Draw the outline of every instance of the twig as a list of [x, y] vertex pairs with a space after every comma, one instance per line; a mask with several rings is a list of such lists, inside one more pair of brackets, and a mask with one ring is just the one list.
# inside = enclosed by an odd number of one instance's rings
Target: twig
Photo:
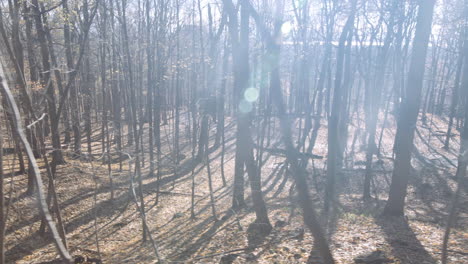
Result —
[[27, 129], [31, 129], [31, 127], [35, 126], [38, 122], [42, 121], [47, 115], [46, 113], [43, 113], [40, 118], [39, 118], [33, 122], [31, 124], [27, 125]]
[[252, 247], [254, 246], [248, 247], [247, 247], [236, 249], [225, 251], [218, 253], [202, 256], [196, 257], [191, 260], [197, 260], [214, 257], [217, 256], [226, 254], [236, 252], [250, 250], [261, 247], [266, 246], [271, 244], [271, 242], [267, 242], [269, 243], [265, 243], [258, 246]]

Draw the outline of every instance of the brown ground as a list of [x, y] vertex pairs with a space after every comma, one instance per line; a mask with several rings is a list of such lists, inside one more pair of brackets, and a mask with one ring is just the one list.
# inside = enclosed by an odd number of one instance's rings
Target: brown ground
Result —
[[[196, 198], [196, 219], [190, 219], [191, 189], [191, 172], [190, 149], [183, 129], [181, 140], [187, 157], [181, 163], [179, 177], [175, 177], [167, 157], [162, 168], [161, 192], [156, 206], [156, 178], [148, 178], [148, 155], [146, 155], [143, 184], [148, 222], [160, 256], [169, 263], [218, 263], [221, 257], [228, 254], [239, 254], [234, 263], [305, 263], [312, 248], [312, 239], [307, 229], [302, 239], [301, 232], [303, 227], [300, 209], [290, 210], [296, 203], [289, 195], [291, 177], [284, 181], [284, 157], [265, 153], [263, 157], [266, 161], [262, 170], [263, 188], [272, 224], [282, 221], [290, 222], [282, 227], [275, 227], [272, 233], [254, 249], [248, 249], [247, 226], [255, 220], [249, 197], [249, 207], [235, 214], [230, 210], [234, 156], [233, 124], [228, 122], [226, 141], [225, 171], [229, 187], [223, 187], [220, 174], [220, 148], [210, 154], [215, 191], [217, 222], [212, 216], [208, 188], [207, 171], [203, 164], [195, 164]], [[457, 184], [453, 180], [456, 163], [456, 154], [459, 147], [459, 135], [455, 136], [449, 151], [442, 149], [444, 137], [437, 132], [446, 130], [446, 122], [435, 118], [430, 126], [418, 126], [421, 137], [416, 135], [417, 152], [414, 156], [414, 173], [411, 177], [405, 219], [380, 218], [380, 213], [385, 202], [392, 170], [392, 147], [395, 130], [393, 121], [387, 124], [382, 144], [382, 163], [377, 163], [373, 166], [377, 173], [374, 183], [374, 200], [364, 204], [361, 199], [365, 155], [361, 140], [364, 124], [362, 120], [349, 127], [350, 131], [344, 173], [340, 176], [339, 191], [339, 203], [327, 228], [336, 263], [353, 263], [356, 256], [382, 249], [392, 263], [438, 263], [441, 257], [441, 244], [450, 198]], [[87, 162], [67, 158], [68, 163], [58, 168], [57, 177], [58, 195], [65, 224], [70, 251], [74, 254], [100, 258], [106, 263], [156, 263], [155, 252], [150, 242], [142, 243], [142, 228], [141, 219], [129, 190], [130, 182], [129, 162], [125, 161], [120, 173], [118, 163], [111, 165], [115, 188], [115, 198], [111, 202], [107, 166], [100, 161]], [[50, 238], [37, 235], [40, 221], [35, 197], [22, 197], [26, 184], [26, 175], [12, 176], [6, 175], [6, 186], [11, 186], [11, 195], [18, 198], [11, 201], [7, 226], [6, 247], [8, 263], [38, 263], [56, 258], [57, 254]], [[468, 263], [468, 202], [465, 194], [460, 204], [459, 218], [451, 236], [449, 248], [450, 263]], [[310, 186], [316, 208], [322, 208], [326, 158], [309, 164]], [[314, 154], [327, 156], [326, 125], [321, 128]], [[162, 128], [163, 139], [172, 141], [171, 125]], [[94, 146], [95, 153], [100, 153], [100, 143], [96, 142]], [[4, 168], [12, 168], [12, 156], [9, 161]], [[164, 149], [165, 154], [170, 153], [170, 149]]]

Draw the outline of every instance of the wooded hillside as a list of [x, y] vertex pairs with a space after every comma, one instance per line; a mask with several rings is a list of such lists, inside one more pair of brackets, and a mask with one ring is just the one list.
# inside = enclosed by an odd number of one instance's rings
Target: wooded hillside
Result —
[[369, 263], [468, 263], [468, 23], [468, 0], [60, 0], [0, 0], [0, 263]]

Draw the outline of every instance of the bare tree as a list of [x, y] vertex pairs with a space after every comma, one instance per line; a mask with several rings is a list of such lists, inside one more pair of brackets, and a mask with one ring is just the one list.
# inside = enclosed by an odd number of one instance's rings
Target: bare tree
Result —
[[[463, 185], [467, 182], [466, 178], [468, 162], [468, 103], [467, 98], [464, 98], [465, 102], [464, 119], [465, 120], [463, 129], [460, 136], [460, 148], [458, 158], [458, 164], [455, 177], [458, 182], [455, 193], [452, 198], [451, 207], [447, 220], [446, 227], [443, 239], [442, 252], [442, 263], [444, 264], [448, 263], [448, 243], [452, 226], [453, 226], [456, 220], [458, 205], [460, 197], [463, 191]], [[464, 40], [465, 46], [464, 51], [464, 64], [468, 66], [468, 34], [464, 33]], [[462, 87], [468, 87], [468, 67], [465, 66], [463, 72]], [[464, 16], [465, 27], [464, 29], [466, 33], [468, 29], [468, 12], [467, 1], [464, 1], [465, 5]]]
[[60, 236], [55, 224], [49, 211], [43, 189], [43, 185], [38, 166], [31, 147], [30, 146], [23, 129], [21, 120], [18, 108], [11, 92], [7, 85], [6, 81], [3, 78], [4, 75], [3, 70], [3, 63], [2, 61], [0, 71], [0, 84], [2, 91], [2, 95], [7, 98], [9, 104], [14, 116], [15, 127], [23, 145], [25, 149], [29, 160], [32, 165], [34, 170], [35, 180], [37, 187], [37, 191], [39, 204], [39, 208], [43, 216], [46, 220], [48, 226], [52, 233], [54, 240], [56, 246], [59, 253], [63, 259], [66, 263], [71, 263], [72, 259], [63, 242]]
[[408, 181], [411, 167], [411, 155], [413, 148], [414, 133], [421, 101], [420, 99], [421, 95], [429, 37], [431, 31], [433, 14], [435, 1], [433, 0], [427, 1], [420, 1], [415, 35], [413, 42], [413, 51], [408, 75], [406, 96], [401, 104], [401, 108], [398, 119], [397, 130], [395, 141], [395, 163], [388, 200], [384, 210], [384, 214], [389, 215], [400, 216], [404, 214], [404, 207], [407, 190]]

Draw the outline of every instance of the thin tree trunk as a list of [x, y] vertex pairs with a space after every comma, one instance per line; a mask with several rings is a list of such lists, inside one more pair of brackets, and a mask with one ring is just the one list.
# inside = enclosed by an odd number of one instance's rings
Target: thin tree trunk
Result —
[[55, 95], [55, 90], [51, 76], [51, 67], [49, 59], [50, 55], [46, 39], [46, 31], [44, 28], [41, 17], [41, 13], [39, 7], [38, 0], [32, 0], [32, 7], [34, 11], [34, 15], [37, 34], [40, 46], [40, 50], [42, 57], [42, 65], [44, 70], [42, 84], [46, 88], [47, 102], [49, 114], [48, 116], [50, 121], [51, 126], [53, 154], [52, 166], [53, 166], [65, 163], [62, 153], [61, 149], [60, 134], [58, 130], [59, 121], [57, 115]]
[[[460, 141], [460, 147], [458, 159], [458, 164], [456, 173], [455, 177], [457, 181], [457, 186], [456, 191], [452, 198], [451, 208], [447, 219], [447, 223], [443, 239], [442, 252], [442, 264], [448, 264], [448, 254], [447, 250], [451, 229], [455, 223], [457, 215], [457, 209], [463, 186], [466, 182], [466, 179], [468, 160], [468, 103], [467, 98], [464, 98], [465, 109], [464, 110], [464, 127], [461, 132]], [[468, 24], [465, 24], [465, 37], [464, 56], [464, 61], [465, 67], [464, 67], [462, 83], [461, 86], [467, 88], [468, 86], [468, 68], [466, 65], [468, 65], [468, 33]], [[465, 23], [468, 22], [468, 7], [465, 6]], [[464, 1], [466, 5], [467, 1]]]
[[[24, 145], [28, 158], [32, 165], [34, 169], [34, 173], [36, 180], [39, 205], [41, 212], [46, 220], [50, 230], [51, 230], [54, 240], [56, 246], [58, 250], [60, 255], [66, 263], [71, 263], [72, 259], [63, 242], [60, 237], [59, 233], [48, 209], [48, 206], [45, 200], [45, 196], [43, 190], [43, 184], [38, 165], [35, 158], [31, 147], [30, 146], [23, 129], [18, 108], [12, 94], [3, 78], [3, 61], [0, 66], [2, 68], [0, 71], [0, 84], [2, 91], [3, 96], [5, 96], [9, 102], [15, 119], [15, 127], [23, 145]], [[36, 3], [37, 5], [37, 0], [34, 0]]]
[[4, 184], [3, 160], [3, 135], [1, 131], [0, 132], [0, 264], [5, 264], [5, 231], [6, 223], [5, 206], [4, 191], [5, 193]]
[[327, 180], [325, 194], [324, 210], [326, 214], [330, 210], [334, 197], [335, 184], [339, 161], [340, 144], [344, 144], [346, 142], [339, 142], [340, 138], [339, 133], [339, 125], [342, 100], [343, 100], [342, 89], [343, 66], [345, 53], [345, 43], [348, 38], [348, 35], [351, 34], [354, 23], [356, 4], [356, 0], [352, 4], [352, 10], [344, 27], [340, 38], [337, 59], [337, 66], [335, 82], [335, 87], [333, 96], [332, 111], [329, 122], [328, 131], [328, 148], [327, 171]]
[[[445, 149], [449, 149], [450, 138], [452, 137], [452, 131], [453, 123], [456, 113], [459, 97], [460, 82], [463, 65], [464, 57], [468, 55], [467, 55], [462, 52], [458, 58], [457, 68], [456, 73], [454, 84], [452, 92], [452, 99], [450, 107], [449, 120], [448, 125], [445, 142], [444, 143], [444, 147]], [[464, 43], [463, 38], [460, 38], [460, 49], [464, 49], [464, 46], [468, 46], [468, 43]], [[468, 32], [465, 32], [465, 34], [468, 34]]]

